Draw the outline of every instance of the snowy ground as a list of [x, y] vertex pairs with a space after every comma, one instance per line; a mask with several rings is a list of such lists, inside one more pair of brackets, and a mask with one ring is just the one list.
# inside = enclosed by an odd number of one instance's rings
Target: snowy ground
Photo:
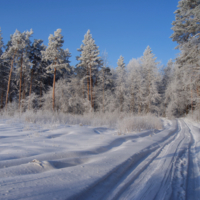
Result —
[[139, 133], [133, 133], [125, 135], [118, 135], [116, 130], [103, 127], [51, 125], [45, 125], [41, 126], [31, 123], [16, 123], [6, 120], [0, 119], [0, 200], [8, 199], [51, 200], [55, 199], [65, 200], [69, 199], [92, 200], [134, 199], [157, 200], [167, 199], [172, 200], [183, 199], [200, 200], [200, 125], [183, 119], [171, 121], [163, 120], [164, 129], [160, 131], [146, 131]]

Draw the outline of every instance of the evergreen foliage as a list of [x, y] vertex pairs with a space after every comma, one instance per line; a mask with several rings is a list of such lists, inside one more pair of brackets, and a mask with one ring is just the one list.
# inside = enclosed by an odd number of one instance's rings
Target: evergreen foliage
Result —
[[190, 38], [198, 33], [200, 33], [200, 8], [200, 0], [180, 0], [178, 4], [178, 8], [175, 12], [176, 17], [174, 22], [171, 24], [173, 25], [172, 29], [174, 32], [171, 36], [171, 37], [173, 40], [178, 42], [178, 44], [182, 44], [188, 41]]
[[64, 42], [63, 37], [61, 34], [61, 29], [57, 29], [54, 33], [54, 35], [51, 34], [49, 37], [49, 41], [48, 46], [45, 50], [46, 51], [41, 51], [43, 60], [49, 62], [49, 64], [46, 69], [47, 69], [47, 73], [49, 73], [53, 74], [53, 85], [52, 106], [54, 112], [55, 106], [55, 90], [56, 74], [56, 70], [58, 70], [61, 74], [64, 72], [63, 69], [68, 70], [70, 70], [69, 64], [69, 60], [70, 54], [68, 49], [64, 50], [62, 48]]

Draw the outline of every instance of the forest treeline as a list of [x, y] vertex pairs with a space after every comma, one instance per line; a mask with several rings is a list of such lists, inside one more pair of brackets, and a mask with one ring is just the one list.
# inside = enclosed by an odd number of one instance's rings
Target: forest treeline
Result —
[[78, 47], [77, 66], [70, 66], [70, 59], [71, 55], [68, 49], [64, 50], [63, 47], [64, 40], [60, 28], [53, 33], [49, 37], [48, 47], [44, 45], [42, 39], [36, 39], [32, 42], [30, 39], [33, 34], [32, 30], [21, 33], [17, 29], [5, 46], [0, 29], [0, 104], [2, 112], [8, 112], [12, 110], [18, 110], [21, 112], [28, 110], [49, 110], [66, 113], [81, 114], [92, 111], [97, 112], [112, 112], [117, 111], [138, 114], [154, 113], [159, 116], [169, 117], [174, 116], [178, 117], [199, 110], [200, 102], [200, 0], [180, 0], [175, 14], [176, 18], [172, 25], [173, 33], [171, 37], [173, 41], [177, 41], [180, 53], [175, 60], [169, 60], [167, 65], [162, 71], [159, 64], [149, 45], [145, 50], [142, 57], [138, 59], [132, 59], [126, 67], [124, 59], [121, 55], [118, 60], [116, 70], [109, 67], [107, 52], [103, 52], [100, 57], [100, 52], [89, 30], [88, 30], [79, 49]]

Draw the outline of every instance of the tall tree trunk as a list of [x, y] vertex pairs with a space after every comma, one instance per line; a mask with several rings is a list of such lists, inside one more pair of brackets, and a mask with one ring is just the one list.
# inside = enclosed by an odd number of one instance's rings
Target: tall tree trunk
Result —
[[31, 78], [30, 83], [29, 96], [28, 109], [29, 111], [30, 109], [30, 100], [32, 88], [32, 84], [33, 72], [33, 68], [31, 71]]
[[[132, 103], [131, 101], [132, 107], [132, 112], [134, 113], [135, 104], [134, 93], [132, 90]], [[130, 110], [131, 110], [131, 109], [130, 108]]]
[[13, 100], [11, 94], [9, 97], [9, 101], [11, 104]]
[[[97, 85], [97, 77], [94, 85], [93, 89], [92, 93], [93, 91], [92, 100], [92, 106], [94, 109], [95, 101], [95, 88]], [[93, 84], [93, 78], [92, 80], [92, 86]]]
[[4, 91], [4, 84], [2, 84], [2, 88], [1, 99], [1, 109], [3, 109], [3, 103]]
[[89, 96], [90, 89], [90, 85], [89, 72], [89, 68], [87, 68], [87, 89], [88, 101], [90, 100], [90, 94]]
[[120, 112], [124, 111], [123, 110], [123, 94], [121, 92], [120, 99]]
[[[193, 115], [193, 97], [192, 84], [192, 79], [193, 75], [191, 78], [191, 109]], [[192, 69], [192, 76], [194, 72]]]
[[139, 102], [138, 114], [139, 116], [141, 113], [141, 104]]
[[82, 83], [82, 88], [83, 98], [84, 100], [84, 95], [85, 97], [84, 92], [84, 80]]
[[52, 101], [53, 105], [52, 103], [53, 109], [54, 112], [55, 108], [55, 86], [56, 72], [56, 68], [54, 68], [54, 72], [53, 85], [53, 93], [52, 97], [53, 103]]
[[39, 106], [41, 109], [42, 105], [41, 99], [42, 95], [42, 77], [40, 80], [40, 106]]
[[[24, 83], [23, 81], [23, 87], [22, 98], [24, 101], [25, 97], [25, 90], [26, 84], [25, 73], [23, 73], [23, 79]], [[23, 109], [24, 104], [23, 106], [23, 102], [21, 106], [22, 106]]]
[[150, 99], [147, 106], [147, 113], [149, 113], [150, 109]]
[[6, 100], [5, 109], [7, 110], [8, 97], [10, 88], [10, 84], [11, 80], [12, 72], [14, 61], [15, 55], [17, 52], [17, 50], [16, 50], [13, 56], [12, 63], [11, 61], [11, 66], [9, 76], [7, 89]]
[[90, 93], [91, 106], [93, 109], [93, 103], [92, 90], [92, 69], [91, 68], [92, 68], [90, 64]]
[[191, 109], [193, 115], [193, 92], [191, 87]]
[[41, 78], [40, 85], [40, 97], [42, 97], [42, 80]]
[[149, 99], [150, 93], [150, 80], [149, 73], [151, 72], [148, 72], [148, 101], [147, 106], [146, 113], [149, 113], [150, 109], [150, 97]]
[[[138, 108], [139, 106], [138, 111], [138, 115], [142, 114], [141, 113], [141, 101], [140, 103], [141, 99], [139, 97], [139, 103]], [[141, 92], [139, 88], [139, 95], [141, 95]]]
[[22, 71], [23, 57], [23, 52], [21, 56], [21, 60], [20, 73], [20, 79], [19, 92], [19, 107], [18, 107], [20, 110], [21, 96], [21, 92], [22, 78]]
[[196, 92], [197, 94], [197, 109], [199, 106], [199, 101], [198, 103], [199, 95], [199, 87], [197, 82]]

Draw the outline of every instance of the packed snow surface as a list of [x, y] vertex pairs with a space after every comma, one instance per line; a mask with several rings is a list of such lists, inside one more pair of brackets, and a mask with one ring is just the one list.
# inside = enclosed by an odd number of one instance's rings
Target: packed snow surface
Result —
[[176, 120], [163, 120], [163, 130], [149, 130], [138, 133], [132, 133], [124, 135], [119, 134], [116, 130], [103, 127], [96, 127], [77, 125], [70, 126], [66, 125], [39, 125], [32, 123], [13, 122], [1, 119], [0, 122], [0, 200], [20, 199], [39, 200], [62, 200], [75, 199], [99, 200], [128, 199], [141, 200], [139, 199], [155, 200], [170, 199], [168, 200], [186, 199], [196, 200], [200, 199], [200, 126], [190, 121], [182, 119]]

